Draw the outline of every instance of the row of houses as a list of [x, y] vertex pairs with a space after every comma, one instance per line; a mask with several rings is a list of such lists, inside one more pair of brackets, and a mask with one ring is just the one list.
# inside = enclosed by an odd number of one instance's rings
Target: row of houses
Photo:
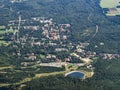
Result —
[[117, 59], [120, 58], [120, 55], [118, 54], [100, 54], [100, 56], [104, 59], [108, 59], [106, 60], [110, 59], [109, 60], [113, 59]]

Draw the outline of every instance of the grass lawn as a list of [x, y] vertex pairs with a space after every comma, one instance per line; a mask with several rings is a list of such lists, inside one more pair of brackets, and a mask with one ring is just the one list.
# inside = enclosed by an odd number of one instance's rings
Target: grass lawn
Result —
[[0, 39], [1, 39], [5, 38], [3, 37], [4, 36], [0, 37]]
[[120, 5], [120, 0], [101, 0], [100, 5], [102, 8], [108, 8], [108, 9], [112, 8], [116, 9], [116, 11], [112, 10], [110, 10], [105, 14], [108, 16], [113, 16], [120, 15], [120, 8], [116, 8], [116, 6]]
[[0, 40], [0, 45], [9, 45], [11, 43], [9, 42], [8, 42]]
[[5, 29], [5, 26], [0, 26], [0, 29]]
[[0, 70], [9, 69], [10, 68], [14, 68], [14, 66], [7, 66], [5, 67], [0, 67]]
[[120, 3], [119, 5], [120, 0], [101, 0], [101, 3], [100, 4], [102, 8], [112, 8], [117, 6], [120, 5]]
[[40, 58], [45, 58], [45, 55], [41, 54], [40, 53]]
[[0, 35], [2, 35], [6, 33], [13, 33], [14, 31], [12, 28], [8, 30], [2, 29], [1, 30], [1, 25], [0, 28]]
[[[67, 73], [71, 71], [71, 69], [76, 70], [79, 68], [76, 66], [71, 66], [73, 67], [66, 69], [68, 70], [63, 71], [59, 71], [48, 73], [39, 73], [34, 75], [36, 76], [32, 77], [27, 77], [22, 80], [18, 82], [12, 83], [16, 85], [22, 85], [20, 84], [26, 83], [34, 79], [41, 78], [42, 77], [46, 77], [51, 75], [55, 76], [53, 75], [59, 75], [60, 74], [65, 75], [63, 74]], [[81, 71], [80, 69], [80, 71], [86, 74], [86, 78], [90, 78], [91, 76], [91, 71], [87, 71], [82, 69]], [[10, 83], [2, 83], [1, 85], [0, 83], [0, 87], [4, 86], [8, 86], [12, 84]], [[1, 70], [9, 68], [14, 68], [11, 66], [7, 67], [1, 67]], [[68, 67], [67, 65], [66, 67]], [[79, 71], [79, 70], [78, 70], [78, 71]]]

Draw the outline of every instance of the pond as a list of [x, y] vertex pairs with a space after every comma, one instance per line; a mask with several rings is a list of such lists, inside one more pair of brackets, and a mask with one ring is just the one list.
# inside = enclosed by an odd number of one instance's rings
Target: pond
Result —
[[72, 71], [70, 72], [65, 74], [65, 76], [67, 76], [75, 78], [84, 79], [85, 78], [85, 74], [83, 72], [77, 71]]

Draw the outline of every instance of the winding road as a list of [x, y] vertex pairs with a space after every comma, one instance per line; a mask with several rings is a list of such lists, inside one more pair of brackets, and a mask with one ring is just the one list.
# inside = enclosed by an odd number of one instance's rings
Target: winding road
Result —
[[88, 42], [96, 36], [99, 31], [99, 27], [100, 26], [96, 25], [95, 33], [94, 33], [92, 37], [91, 35], [91, 37], [88, 41]]

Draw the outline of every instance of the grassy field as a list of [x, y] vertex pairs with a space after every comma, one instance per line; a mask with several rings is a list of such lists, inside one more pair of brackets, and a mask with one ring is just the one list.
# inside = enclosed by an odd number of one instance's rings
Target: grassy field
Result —
[[8, 42], [0, 40], [0, 45], [6, 45], [6, 46], [10, 44], [10, 42]]
[[[3, 35], [7, 33], [13, 33], [15, 31], [13, 29], [5, 30], [4, 26], [0, 26], [0, 35]], [[0, 40], [0, 45], [9, 45], [11, 43], [9, 42], [5, 42], [7, 41]], [[5, 36], [1, 36], [0, 39], [3, 39], [4, 37]]]
[[2, 35], [6, 33], [13, 33], [15, 31], [13, 29], [5, 30], [1, 30], [0, 28], [0, 35]]
[[101, 0], [101, 3], [100, 4], [102, 8], [112, 8], [117, 6], [118, 5], [120, 5], [120, 4], [119, 4], [120, 0]]
[[0, 39], [3, 39], [5, 37], [1, 36]]
[[[106, 15], [109, 16], [113, 16], [120, 15], [120, 8], [116, 8], [116, 6], [120, 5], [120, 0], [101, 0], [100, 5], [102, 8], [108, 8], [109, 10]], [[113, 8], [117, 10], [110, 10], [110, 8]]]
[[0, 26], [0, 29], [5, 29], [5, 26]]
[[[68, 65], [67, 67], [66, 65], [66, 70], [64, 71], [59, 71], [47, 73], [36, 73], [34, 77], [27, 77], [22, 80], [18, 82], [12, 83], [2, 83], [1, 82], [0, 87], [7, 86], [12, 85], [10, 84], [19, 85], [23, 85], [21, 84], [26, 83], [34, 79], [41, 78], [41, 77], [45, 77], [53, 75], [54, 76], [55, 75], [59, 75], [60, 74], [65, 75], [65, 73], [67, 73], [71, 71], [72, 70], [73, 70], [77, 71], [75, 70], [81, 71], [86, 74], [86, 78], [88, 78], [92, 77], [91, 74], [91, 72], [83, 70], [84, 69], [80, 70], [82, 69], [78, 70], [78, 67], [76, 66], [72, 66]], [[0, 71], [1, 70], [12, 68], [10, 69], [15, 68], [13, 66], [10, 66], [6, 67], [0, 67]]]

